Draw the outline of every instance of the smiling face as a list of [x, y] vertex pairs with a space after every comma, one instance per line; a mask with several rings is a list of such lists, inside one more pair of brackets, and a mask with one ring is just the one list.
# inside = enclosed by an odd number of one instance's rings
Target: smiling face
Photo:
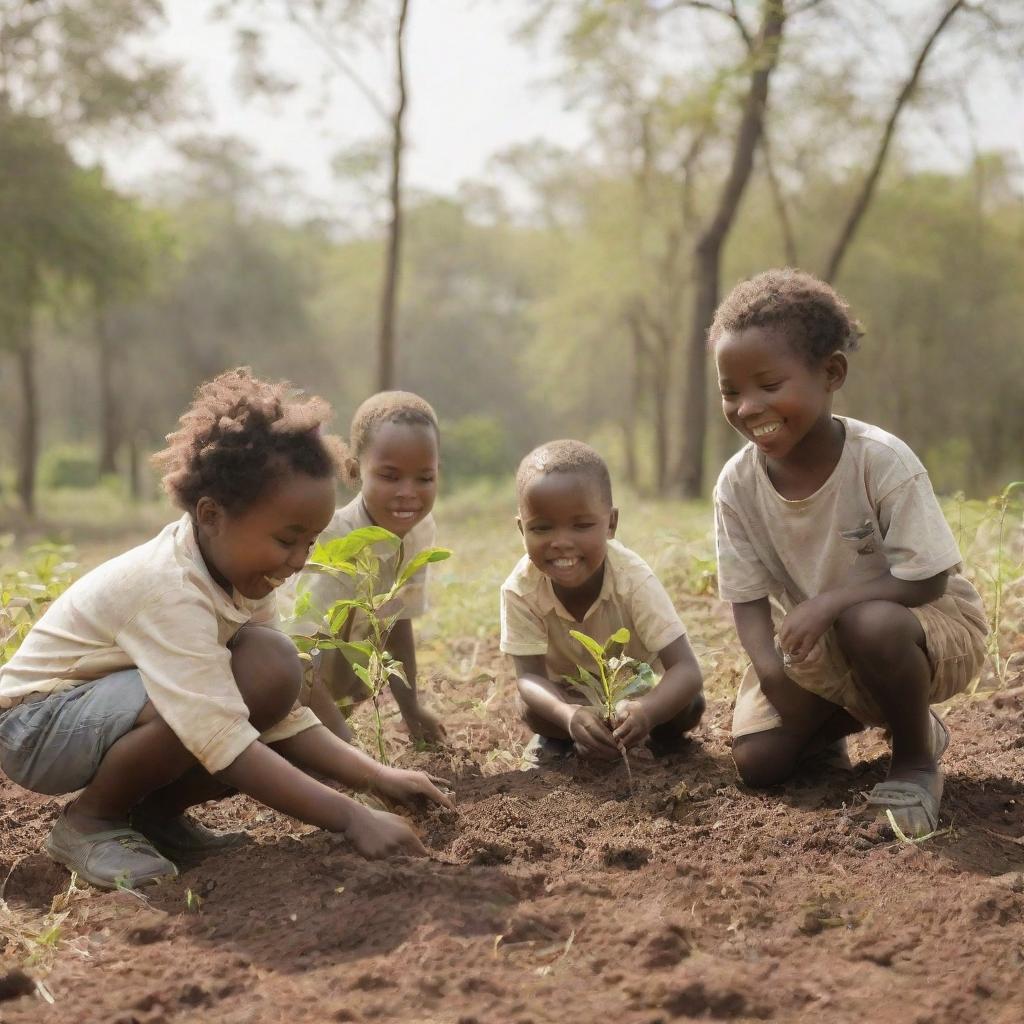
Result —
[[724, 414], [730, 425], [772, 459], [781, 462], [796, 452], [809, 439], [830, 436], [833, 393], [845, 382], [847, 365], [845, 356], [837, 351], [816, 365], [811, 365], [787, 338], [784, 326], [750, 327], [734, 333], [724, 332], [714, 345]]
[[402, 537], [430, 513], [436, 499], [439, 455], [437, 431], [430, 425], [384, 422], [376, 426], [358, 461], [362, 496], [366, 509], [374, 523]]
[[196, 535], [205, 562], [216, 582], [229, 593], [232, 587], [248, 599], [265, 598], [278, 586], [304, 566], [313, 543], [329, 523], [335, 508], [334, 477], [318, 478], [294, 471], [276, 483], [271, 490], [246, 510], [231, 514], [210, 497], [200, 498], [195, 511]]
[[609, 538], [614, 537], [619, 511], [609, 504], [596, 481], [584, 472], [553, 472], [533, 478], [523, 489], [517, 523], [524, 537], [528, 555], [532, 563], [560, 589], [569, 591], [584, 587], [603, 567]]

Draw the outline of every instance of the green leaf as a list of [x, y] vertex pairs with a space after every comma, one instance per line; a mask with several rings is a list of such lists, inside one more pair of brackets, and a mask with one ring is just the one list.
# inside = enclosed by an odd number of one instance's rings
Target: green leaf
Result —
[[615, 644], [620, 644], [624, 646], [629, 643], [631, 634], [628, 628], [622, 627], [609, 637], [604, 646], [603, 651], [606, 652]]
[[429, 563], [439, 562], [448, 559], [453, 554], [449, 549], [439, 548], [429, 548], [417, 553], [407, 564], [403, 566], [396, 582], [397, 588], [405, 585], [414, 574]]
[[368, 547], [381, 542], [391, 544], [396, 547], [402, 542], [396, 535], [381, 527], [371, 526], [357, 529], [343, 537], [333, 539], [323, 544], [318, 544], [314, 549], [310, 561], [318, 565], [352, 573], [352, 568], [349, 564]]
[[375, 692], [373, 683], [368, 669], [363, 665], [356, 663], [352, 663], [353, 670], [369, 691], [372, 696]]
[[362, 603], [355, 599], [342, 599], [332, 603], [325, 616], [332, 634], [337, 634], [343, 627], [353, 609], [362, 608]]
[[619, 699], [640, 695], [647, 692], [653, 688], [657, 681], [654, 671], [648, 664], [641, 662], [637, 666], [637, 674], [625, 684], [621, 691]]
[[335, 649], [340, 650], [354, 669], [358, 666], [362, 667], [368, 665], [375, 653], [372, 645], [364, 641], [355, 641], [351, 642], [335, 639], [332, 645]]
[[581, 632], [574, 630], [570, 630], [570, 636], [576, 640], [590, 652], [599, 664], [603, 664], [604, 647], [591, 637]]

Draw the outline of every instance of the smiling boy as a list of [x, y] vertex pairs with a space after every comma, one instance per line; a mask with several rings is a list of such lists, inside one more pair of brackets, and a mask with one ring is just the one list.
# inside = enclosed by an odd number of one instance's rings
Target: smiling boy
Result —
[[[531, 755], [568, 753], [574, 747], [581, 756], [615, 759], [621, 750], [650, 739], [655, 749], [672, 749], [682, 735], [698, 724], [704, 709], [701, 672], [673, 603], [647, 563], [613, 538], [618, 524], [607, 466], [597, 452], [579, 441], [561, 440], [542, 445], [524, 458], [517, 473], [518, 525], [527, 550], [501, 589], [501, 650], [513, 657], [524, 722], [535, 732]], [[569, 634], [574, 629], [604, 644], [622, 626], [631, 636], [624, 653], [663, 671], [659, 684], [639, 698], [620, 702], [612, 728], [560, 679], [588, 661], [584, 647]]]
[[749, 785], [768, 786], [788, 779], [800, 761], [870, 724], [886, 726], [892, 733], [892, 756], [887, 779], [874, 787], [868, 801], [881, 815], [890, 810], [905, 833], [918, 837], [936, 829], [943, 783], [938, 761], [950, 740], [947, 729], [929, 707], [966, 689], [984, 659], [987, 621], [979, 594], [961, 573], [961, 555], [935, 498], [925, 467], [905, 443], [880, 428], [832, 413], [833, 397], [847, 379], [847, 352], [856, 348], [860, 331], [845, 302], [828, 285], [801, 271], [771, 270], [736, 286], [719, 308], [710, 333], [726, 420], [749, 443], [724, 466], [714, 494], [720, 596], [732, 604], [738, 635], [752, 663], [738, 692], [733, 722], [733, 755], [740, 775]]

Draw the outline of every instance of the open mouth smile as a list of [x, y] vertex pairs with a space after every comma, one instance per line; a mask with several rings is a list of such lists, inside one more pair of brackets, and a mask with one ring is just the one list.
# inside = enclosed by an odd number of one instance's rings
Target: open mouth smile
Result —
[[751, 434], [756, 438], [763, 437], [774, 433], [782, 426], [781, 422], [775, 421], [775, 422], [759, 425], [751, 428]]

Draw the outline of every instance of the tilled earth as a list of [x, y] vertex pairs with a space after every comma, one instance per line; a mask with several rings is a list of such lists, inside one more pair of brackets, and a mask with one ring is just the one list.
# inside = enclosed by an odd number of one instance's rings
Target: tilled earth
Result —
[[416, 815], [430, 858], [367, 863], [339, 841], [237, 797], [196, 812], [209, 825], [248, 829], [248, 846], [183, 867], [178, 881], [136, 894], [69, 888], [69, 875], [39, 851], [60, 804], [0, 781], [0, 952], [0, 1022], [24, 1022], [257, 1022], [394, 1021], [439, 1024], [519, 1024], [610, 1019], [625, 1024], [692, 1020], [1021, 1024], [1024, 1004], [1024, 696], [959, 698], [947, 710], [951, 732], [941, 834], [917, 846], [902, 843], [865, 816], [863, 793], [884, 776], [886, 745], [877, 730], [851, 742], [852, 772], [814, 770], [785, 788], [756, 793], [737, 784], [728, 749], [729, 701], [716, 698], [689, 748], [662, 761], [633, 757], [634, 794], [621, 765], [518, 770], [516, 751], [526, 737], [514, 722], [510, 677], [494, 651], [475, 647], [472, 661], [492, 668], [458, 680], [436, 675], [428, 684], [450, 727], [451, 751], [412, 752], [389, 724], [400, 763], [429, 769], [452, 781], [458, 811], [421, 809]]

